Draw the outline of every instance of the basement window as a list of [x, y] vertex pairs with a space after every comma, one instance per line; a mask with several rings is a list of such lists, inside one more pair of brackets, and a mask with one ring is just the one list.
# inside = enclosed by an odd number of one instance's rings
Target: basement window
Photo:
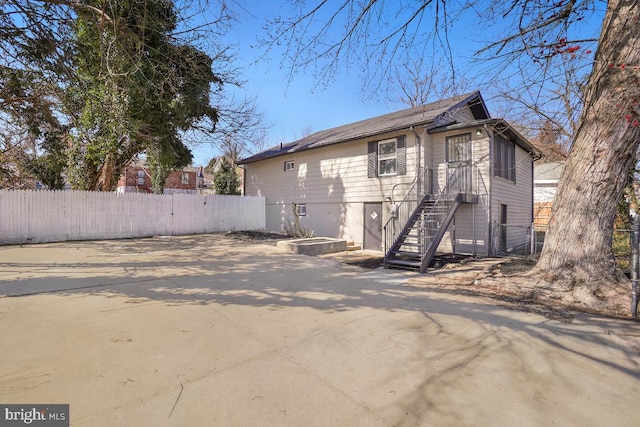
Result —
[[298, 203], [297, 205], [296, 203], [296, 216], [300, 217], [305, 216], [306, 216], [306, 204], [302, 204]]

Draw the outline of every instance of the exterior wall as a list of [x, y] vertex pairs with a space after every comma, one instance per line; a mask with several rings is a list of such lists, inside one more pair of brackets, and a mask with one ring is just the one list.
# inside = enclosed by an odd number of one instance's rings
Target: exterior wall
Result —
[[[498, 224], [500, 220], [500, 205], [503, 204], [507, 206], [507, 225], [521, 227], [531, 227], [533, 220], [533, 178], [532, 174], [533, 162], [530, 155], [523, 149], [516, 145], [515, 159], [516, 167], [516, 183], [496, 176], [492, 177], [491, 206], [491, 217], [492, 225]], [[525, 243], [526, 233], [524, 229], [516, 232], [515, 228], [513, 233], [507, 233], [507, 240], [506, 245], [509, 247], [520, 245]]]
[[[184, 171], [171, 171], [165, 184], [164, 193], [167, 194], [173, 194], [180, 193], [195, 194], [197, 191], [197, 173], [193, 171], [186, 172]], [[183, 182], [183, 176], [187, 177], [187, 182]]]
[[[153, 193], [151, 179], [147, 169], [142, 166], [128, 166], [119, 178], [116, 192], [121, 193], [137, 192], [146, 193]], [[197, 190], [197, 175], [195, 171], [171, 171], [168, 176], [165, 184], [164, 193], [169, 194], [183, 193], [190, 194], [196, 194]], [[182, 183], [182, 174], [188, 175], [188, 183]], [[140, 171], [144, 172], [143, 176], [138, 175]]]
[[554, 162], [550, 163], [543, 163], [539, 164], [534, 167], [534, 225], [538, 228], [545, 228], [549, 222], [551, 210], [559, 182], [564, 166], [564, 162]]
[[556, 194], [558, 181], [540, 183], [534, 179], [534, 225], [536, 228], [545, 229], [550, 219], [552, 205]]
[[[449, 252], [480, 255], [489, 255], [490, 232], [489, 203], [490, 146], [491, 140], [484, 129], [480, 128], [434, 134], [432, 139], [433, 155], [431, 162], [434, 173], [434, 193], [438, 194], [447, 184], [446, 137], [464, 134], [471, 134], [472, 154], [472, 161], [475, 166], [472, 170], [473, 193], [478, 195], [478, 203], [473, 204], [463, 203], [457, 211], [453, 221], [438, 248], [438, 252]], [[480, 136], [475, 132], [480, 129]]]
[[492, 213], [491, 218], [495, 221], [499, 221], [499, 214], [500, 204], [506, 204], [508, 209], [507, 220], [508, 225], [530, 226], [532, 222], [532, 190], [533, 186], [532, 177], [532, 161], [530, 156], [520, 147], [516, 145], [515, 163], [516, 161], [516, 183], [499, 177], [493, 177], [492, 182]]
[[534, 202], [553, 202], [557, 191], [558, 182], [556, 181], [552, 183], [541, 183], [535, 182], [534, 193]]
[[[416, 160], [415, 137], [412, 132], [397, 132], [374, 137], [313, 149], [245, 165], [245, 195], [266, 197], [267, 229], [282, 230], [294, 223], [293, 203], [306, 203], [306, 216], [300, 218], [300, 225], [318, 236], [337, 237], [362, 243], [364, 232], [363, 214], [365, 202], [383, 202], [383, 224], [389, 219], [389, 200], [399, 201], [404, 196], [415, 176]], [[406, 136], [406, 174], [386, 177], [368, 178], [367, 142], [397, 137], [402, 135]], [[287, 161], [294, 161], [294, 170], [285, 171], [283, 164]]]
[[[532, 159], [522, 148], [516, 148], [516, 183], [492, 176], [492, 130], [480, 127], [430, 134], [423, 128], [386, 134], [370, 138], [312, 149], [244, 165], [245, 171], [245, 195], [266, 197], [267, 228], [273, 230], [293, 229], [295, 204], [306, 204], [306, 216], [299, 218], [302, 228], [319, 236], [338, 237], [363, 243], [365, 222], [364, 213], [365, 203], [382, 202], [382, 225], [388, 221], [392, 201], [398, 204], [407, 192], [415, 177], [418, 166], [432, 169], [433, 192], [436, 196], [446, 187], [447, 178], [446, 137], [463, 134], [471, 134], [473, 193], [478, 196], [478, 203], [465, 203], [461, 205], [438, 250], [448, 252], [488, 255], [492, 253], [493, 222], [498, 221], [500, 204], [507, 204], [509, 223], [530, 226], [532, 219]], [[369, 141], [396, 137], [401, 135], [406, 137], [406, 175], [368, 179], [367, 145]], [[469, 108], [462, 108], [451, 118], [459, 123], [474, 120]], [[294, 169], [285, 171], [285, 162], [294, 161]], [[420, 150], [416, 145], [416, 133], [420, 140]]]

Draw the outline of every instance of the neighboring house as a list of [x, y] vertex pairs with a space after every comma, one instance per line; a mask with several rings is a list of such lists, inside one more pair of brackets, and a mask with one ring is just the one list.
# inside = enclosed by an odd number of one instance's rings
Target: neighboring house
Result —
[[503, 227], [498, 231], [497, 223], [530, 227], [533, 219], [533, 166], [534, 148], [502, 119], [492, 119], [479, 92], [452, 98], [315, 133], [295, 142], [272, 148], [240, 161], [245, 170], [244, 186], [246, 195], [266, 197], [267, 228], [274, 230], [286, 229], [297, 219], [302, 227], [314, 231], [315, 235], [353, 240], [367, 249], [385, 251], [385, 265], [426, 270], [435, 251], [489, 255], [494, 254], [494, 248], [522, 244]]
[[536, 228], [546, 228], [550, 217], [552, 204], [555, 197], [558, 185], [565, 162], [552, 162], [535, 165], [534, 170], [534, 224]]
[[[126, 167], [123, 173], [119, 178], [116, 191], [118, 193], [136, 192], [151, 193], [153, 192], [150, 173], [147, 166], [135, 164]], [[165, 183], [164, 194], [182, 193], [191, 194], [197, 194], [198, 173], [194, 170], [176, 170], [170, 172]]]

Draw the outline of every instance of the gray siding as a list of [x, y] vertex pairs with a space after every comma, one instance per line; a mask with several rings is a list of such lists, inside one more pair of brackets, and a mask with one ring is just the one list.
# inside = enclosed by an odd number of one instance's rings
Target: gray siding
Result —
[[[433, 191], [437, 194], [446, 186], [446, 137], [471, 132], [473, 161], [476, 166], [473, 176], [475, 193], [480, 197], [478, 203], [462, 205], [440, 246], [439, 251], [489, 255], [492, 236], [492, 223], [499, 220], [500, 203], [508, 205], [509, 224], [530, 225], [532, 220], [532, 196], [531, 157], [518, 146], [516, 150], [516, 183], [492, 176], [491, 148], [492, 140], [485, 128], [445, 132], [430, 135], [423, 129], [416, 129], [421, 141], [421, 152], [416, 149], [416, 137], [413, 131], [396, 132], [369, 138], [311, 149], [245, 165], [245, 194], [266, 197], [267, 229], [281, 230], [293, 223], [293, 203], [305, 203], [307, 215], [300, 219], [301, 226], [319, 236], [338, 237], [362, 243], [364, 232], [364, 204], [368, 202], [382, 202], [382, 224], [388, 220], [391, 199], [397, 203], [402, 200], [415, 176], [418, 156], [422, 167], [427, 166], [433, 170]], [[406, 139], [406, 175], [368, 178], [368, 145], [370, 141], [397, 137], [403, 135]], [[458, 123], [473, 119], [471, 112], [464, 107], [453, 117]], [[294, 161], [294, 170], [284, 171], [284, 161]]]
[[532, 222], [532, 190], [533, 186], [532, 177], [532, 161], [528, 153], [518, 146], [516, 146], [515, 160], [516, 166], [516, 183], [499, 177], [493, 177], [492, 184], [492, 219], [499, 222], [499, 214], [500, 204], [506, 204], [508, 208], [507, 221], [509, 225], [530, 226]]
[[533, 199], [532, 160], [529, 154], [520, 147], [516, 146], [515, 160], [516, 174], [516, 182], [493, 176], [491, 193], [492, 201], [491, 217], [493, 229], [500, 220], [500, 206], [503, 204], [507, 206], [507, 222], [508, 228], [506, 246], [509, 248], [527, 244], [528, 234], [527, 228], [531, 226], [533, 221]]
[[[313, 231], [315, 235], [338, 237], [362, 243], [363, 237], [363, 211], [365, 202], [383, 202], [383, 224], [388, 219], [388, 207], [387, 198], [400, 201], [415, 177], [416, 160], [415, 137], [412, 133], [393, 133], [370, 139], [364, 139], [305, 151], [245, 165], [245, 195], [260, 195], [266, 197], [267, 213], [267, 228], [274, 230], [281, 230], [293, 221], [293, 212], [292, 203], [305, 203], [307, 207], [307, 215], [301, 218], [301, 225]], [[367, 178], [367, 141], [394, 138], [402, 135], [406, 135], [406, 174], [397, 176]], [[284, 171], [284, 161], [294, 161], [295, 170]]]
[[455, 215], [453, 224], [449, 228], [438, 248], [438, 252], [451, 252], [481, 255], [489, 255], [490, 232], [489, 201], [490, 145], [491, 141], [484, 129], [481, 136], [476, 136], [476, 129], [443, 133], [433, 135], [433, 155], [432, 160], [433, 167], [436, 172], [436, 180], [435, 191], [439, 192], [445, 187], [447, 180], [446, 145], [445, 141], [447, 137], [465, 133], [471, 133], [472, 149], [472, 160], [476, 166], [472, 177], [475, 193], [479, 195], [477, 204], [462, 204]]

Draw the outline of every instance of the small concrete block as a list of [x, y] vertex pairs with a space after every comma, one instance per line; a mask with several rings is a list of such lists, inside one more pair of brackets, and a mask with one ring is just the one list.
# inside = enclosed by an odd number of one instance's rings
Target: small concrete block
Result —
[[332, 253], [346, 251], [346, 240], [342, 240], [323, 237], [316, 237], [314, 238], [309, 238], [281, 241], [277, 242], [277, 246], [294, 253], [300, 254], [311, 255], [311, 256]]

